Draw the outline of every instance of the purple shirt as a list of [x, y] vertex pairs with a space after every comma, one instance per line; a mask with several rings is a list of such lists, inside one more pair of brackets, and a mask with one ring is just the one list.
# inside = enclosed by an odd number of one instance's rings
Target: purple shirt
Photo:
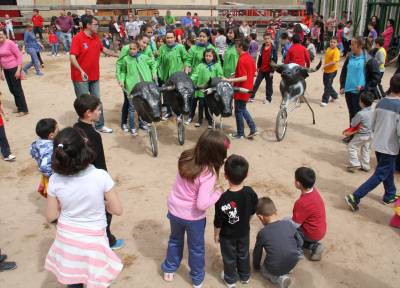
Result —
[[168, 198], [168, 210], [172, 215], [185, 220], [193, 221], [202, 219], [206, 217], [206, 209], [215, 204], [219, 199], [221, 195], [221, 191], [214, 191], [214, 187], [216, 180], [216, 176], [207, 170], [205, 170], [192, 182], [181, 177], [179, 172]]
[[253, 40], [250, 42], [249, 49], [249, 53], [253, 58], [256, 57], [258, 52], [259, 46], [257, 42], [258, 41]]
[[73, 21], [71, 17], [67, 16], [59, 16], [56, 21], [56, 25], [58, 25], [61, 31], [61, 32], [65, 33], [70, 32], [70, 31], [73, 26]]
[[372, 39], [374, 41], [375, 41], [377, 37], [377, 33], [375, 29], [372, 29], [369, 34], [368, 37]]

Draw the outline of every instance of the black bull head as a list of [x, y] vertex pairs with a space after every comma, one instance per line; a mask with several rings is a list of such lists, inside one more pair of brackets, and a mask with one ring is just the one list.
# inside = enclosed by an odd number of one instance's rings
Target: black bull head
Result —
[[280, 85], [280, 90], [283, 98], [288, 96], [290, 98], [298, 96], [303, 96], [305, 92], [306, 88], [306, 84], [305, 79], [309, 76], [309, 72], [310, 73], [316, 72], [320, 68], [322, 64], [322, 59], [319, 63], [315, 68], [306, 68], [299, 65], [293, 63], [289, 64], [284, 64], [278, 65], [274, 63], [271, 63], [271, 67], [277, 72], [281, 75], [282, 79]]
[[232, 102], [234, 91], [233, 87], [230, 83], [225, 81], [221, 81], [221, 78], [212, 78], [209, 84], [210, 90], [205, 92], [205, 100], [207, 104], [209, 111], [216, 116], [229, 117], [232, 115]]
[[165, 100], [169, 104], [176, 115], [189, 114], [190, 110], [190, 104], [193, 97], [194, 97], [195, 87], [190, 77], [186, 73], [182, 72], [176, 72], [166, 81], [164, 90]]
[[155, 122], [159, 122], [161, 119], [161, 97], [159, 87], [155, 83], [151, 82], [140, 82], [135, 85], [131, 93], [132, 97], [132, 101], [135, 109], [143, 120], [149, 123]]

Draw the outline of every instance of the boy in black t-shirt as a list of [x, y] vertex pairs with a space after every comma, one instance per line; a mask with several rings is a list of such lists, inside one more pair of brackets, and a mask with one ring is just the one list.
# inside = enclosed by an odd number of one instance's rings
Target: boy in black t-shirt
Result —
[[214, 239], [216, 243], [220, 243], [221, 252], [224, 266], [224, 270], [221, 275], [227, 287], [231, 288], [235, 287], [238, 275], [242, 284], [249, 284], [250, 272], [249, 241], [250, 219], [255, 213], [258, 201], [257, 195], [251, 187], [244, 186], [243, 182], [247, 176], [249, 165], [245, 158], [238, 155], [232, 155], [226, 160], [224, 168], [225, 172], [225, 177], [229, 182], [229, 188], [221, 197], [215, 205], [214, 232]]

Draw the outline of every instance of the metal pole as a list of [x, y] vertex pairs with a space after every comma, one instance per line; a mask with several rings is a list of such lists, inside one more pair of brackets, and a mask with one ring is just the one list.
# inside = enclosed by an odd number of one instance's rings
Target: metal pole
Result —
[[347, 21], [351, 20], [350, 19], [350, 12], [352, 5], [351, 7], [352, 1], [353, 0], [348, 0], [347, 15]]
[[325, 18], [326, 14], [325, 16], [326, 6], [326, 1], [328, 0], [323, 0], [323, 8], [322, 15], [325, 20]]
[[338, 0], [335, 0], [335, 4], [334, 15], [334, 23], [335, 23], [333, 31], [333, 35], [336, 35], [336, 31], [337, 19], [337, 14], [338, 4]]
[[358, 35], [361, 36], [363, 35], [363, 30], [365, 26], [366, 20], [366, 16], [367, 0], [362, 0], [361, 15], [360, 23], [359, 28]]

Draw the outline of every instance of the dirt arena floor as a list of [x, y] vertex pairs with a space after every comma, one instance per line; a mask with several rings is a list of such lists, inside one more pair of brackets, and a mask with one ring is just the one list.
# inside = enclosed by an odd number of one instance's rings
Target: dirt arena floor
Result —
[[[280, 217], [289, 216], [295, 201], [299, 195], [294, 186], [294, 170], [303, 164], [314, 168], [317, 174], [317, 185], [326, 203], [328, 231], [323, 241], [326, 249], [321, 262], [300, 261], [291, 275], [294, 280], [294, 287], [310, 288], [337, 287], [387, 288], [398, 287], [400, 276], [400, 232], [387, 225], [393, 209], [380, 203], [383, 192], [382, 185], [362, 201], [360, 211], [356, 214], [349, 211], [344, 201], [344, 195], [351, 192], [368, 177], [370, 173], [360, 172], [353, 174], [346, 172], [347, 159], [346, 146], [341, 143], [341, 132], [349, 123], [344, 97], [322, 109], [319, 104], [323, 89], [322, 72], [318, 71], [308, 78], [308, 96], [316, 114], [316, 125], [312, 125], [311, 113], [305, 105], [290, 113], [288, 131], [284, 141], [277, 143], [274, 135], [275, 119], [281, 98], [278, 89], [280, 76], [275, 76], [273, 101], [271, 105], [263, 105], [264, 86], [257, 95], [257, 100], [248, 107], [261, 133], [253, 141], [245, 140], [233, 141], [229, 153], [241, 154], [249, 160], [250, 170], [246, 184], [251, 185], [260, 196], [270, 196], [276, 203]], [[160, 265], [165, 255], [169, 232], [166, 199], [177, 173], [177, 160], [181, 152], [194, 144], [205, 127], [187, 129], [185, 146], [178, 146], [176, 127], [174, 120], [158, 124], [159, 158], [152, 158], [147, 136], [142, 130], [136, 139], [120, 130], [120, 113], [123, 96], [115, 78], [115, 58], [101, 57], [101, 94], [104, 105], [106, 124], [114, 129], [115, 133], [108, 135], [102, 134], [109, 171], [116, 183], [115, 188], [123, 202], [124, 214], [120, 217], [114, 217], [112, 228], [114, 234], [126, 240], [126, 247], [116, 252], [124, 262], [124, 268], [113, 287], [191, 287], [186, 251], [185, 257], [173, 283], [167, 284], [161, 279]], [[57, 119], [61, 128], [73, 125], [77, 118], [72, 105], [75, 98], [69, 74], [69, 63], [66, 56], [55, 58], [45, 56], [45, 77], [35, 77], [32, 71], [23, 84], [30, 111], [28, 116], [21, 118], [14, 117], [11, 112], [14, 107], [13, 100], [5, 83], [0, 83], [5, 108], [11, 113], [11, 119], [5, 124], [8, 138], [17, 161], [13, 163], [0, 162], [0, 248], [19, 265], [16, 270], [0, 273], [0, 287], [11, 288], [64, 287], [58, 283], [53, 275], [44, 270], [44, 259], [55, 235], [55, 227], [46, 223], [45, 216], [46, 201], [36, 191], [39, 180], [39, 173], [36, 165], [29, 155], [29, 147], [36, 137], [35, 126], [39, 118], [50, 117]], [[224, 287], [219, 277], [223, 265], [218, 245], [213, 242], [213, 207], [208, 212], [208, 224], [206, 230], [206, 275], [204, 287]], [[247, 287], [275, 287], [255, 273]], [[251, 224], [251, 251], [261, 224], [255, 216]], [[235, 126], [234, 117], [225, 121], [225, 132], [232, 132]], [[394, 68], [388, 68], [383, 81], [386, 88]], [[396, 175], [396, 183], [400, 186], [400, 178]], [[338, 76], [334, 84], [338, 90]], [[372, 156], [372, 167], [377, 163]]]

